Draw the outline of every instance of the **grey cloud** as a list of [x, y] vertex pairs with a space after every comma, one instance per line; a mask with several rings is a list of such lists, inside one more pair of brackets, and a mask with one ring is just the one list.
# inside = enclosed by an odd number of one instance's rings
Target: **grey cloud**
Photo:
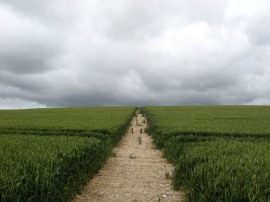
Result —
[[156, 37], [170, 27], [179, 26], [185, 26], [186, 24], [195, 23], [203, 21], [210, 24], [218, 24], [224, 21], [226, 16], [226, 7], [228, 6], [228, 2], [223, 0], [214, 1], [208, 0], [206, 1], [192, 0], [188, 2], [184, 1], [171, 1], [161, 0], [157, 1], [129, 0], [124, 2], [112, 1], [100, 4], [103, 6], [98, 7], [98, 12], [103, 13], [98, 15], [99, 18], [94, 18], [95, 22], [92, 24], [96, 29], [100, 29], [107, 37], [113, 40], [121, 41], [131, 43], [144, 42], [154, 37]]
[[78, 12], [79, 6], [77, 2], [68, 3], [63, 0], [59, 0], [48, 2], [44, 1], [26, 0], [16, 1], [18, 0], [12, 0], [6, 1], [0, 0], [0, 5], [5, 6], [15, 11], [19, 15], [24, 16], [33, 20], [41, 24], [47, 25], [48, 27], [52, 27], [55, 29], [63, 29], [68, 24], [72, 24], [76, 19], [76, 13]]
[[268, 1], [267, 4], [265, 6], [264, 10], [263, 10], [255, 16], [249, 21], [246, 29], [247, 35], [248, 36], [250, 41], [256, 45], [269, 46], [270, 44], [270, 34], [269, 36], [270, 28], [269, 22], [270, 20], [270, 15], [269, 11], [270, 7], [270, 3]]
[[15, 13], [14, 10], [0, 4], [0, 12], [3, 11], [0, 20], [1, 24], [3, 25], [0, 29], [0, 65], [1, 67], [0, 72], [6, 71], [15, 74], [33, 74], [45, 72], [56, 67], [52, 64], [54, 59], [61, 56], [63, 49], [62, 34], [58, 30], [54, 30], [49, 27], [40, 24], [35, 20], [23, 15]]
[[16, 98], [9, 98], [1, 99], [0, 97], [1, 109], [16, 109], [33, 108], [38, 108], [42, 107], [45, 108], [46, 106], [47, 105], [42, 105], [39, 103], [31, 101], [24, 100]]
[[47, 59], [44, 59], [42, 54], [38, 53], [37, 54], [38, 50], [33, 49], [33, 54], [29, 56], [29, 52], [25, 53], [21, 52], [22, 53], [14, 53], [16, 52], [11, 53], [7, 53], [1, 54], [0, 60], [0, 64], [2, 68], [2, 70], [4, 69], [9, 72], [16, 74], [41, 73], [45, 71], [47, 71], [52, 68], [48, 63]]
[[[81, 0], [67, 4], [63, 0], [58, 0], [51, 3], [30, 0], [12, 1], [0, 1], [0, 23], [4, 25], [0, 29], [0, 108], [16, 108], [36, 106], [46, 107], [72, 106], [142, 105], [220, 104], [266, 104], [270, 102], [270, 89], [268, 83], [270, 78], [269, 63], [270, 49], [268, 45], [268, 25], [263, 23], [268, 19], [269, 8], [267, 1], [261, 1], [266, 4], [265, 11], [259, 12], [251, 17], [231, 18], [227, 16], [228, 10], [234, 1], [225, 0], [211, 1], [167, 1], [163, 0], [153, 1], [132, 0], [102, 1], [95, 0], [87, 1]], [[240, 5], [245, 7], [244, 3]]]
[[[48, 82], [44, 81], [42, 77], [38, 75], [34, 74], [35, 75], [14, 75], [13, 73], [1, 72], [0, 77], [0, 85], [4, 87], [11, 87], [20, 90], [22, 93], [23, 94], [27, 92], [34, 93], [41, 95], [45, 93], [48, 93], [48, 89], [50, 86]], [[11, 93], [10, 91], [9, 94]]]

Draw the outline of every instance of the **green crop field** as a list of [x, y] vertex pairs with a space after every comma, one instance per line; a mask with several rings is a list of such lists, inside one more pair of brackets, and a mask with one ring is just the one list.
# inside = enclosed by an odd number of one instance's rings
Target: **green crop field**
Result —
[[173, 183], [176, 188], [184, 187], [186, 191], [186, 201], [270, 201], [270, 179], [269, 175], [270, 167], [270, 107], [266, 106], [192, 106], [182, 107], [146, 107], [141, 110], [148, 116], [148, 131], [153, 138], [158, 147], [163, 148], [164, 154], [176, 167], [173, 178]]
[[0, 110], [0, 181], [0, 202], [21, 201], [68, 201], [90, 177], [94, 175], [111, 152], [112, 147], [119, 141], [129, 125], [131, 119], [135, 112], [135, 107], [102, 107], [97, 108], [71, 108], [49, 109], [13, 110]]
[[[173, 177], [173, 184], [176, 189], [184, 188], [186, 201], [270, 201], [270, 107], [266, 106], [207, 106], [183, 107], [142, 107], [141, 112], [147, 114], [148, 130], [158, 148], [162, 148], [166, 158], [175, 165], [175, 171]], [[69, 201], [73, 196], [98, 170], [113, 148], [117, 144], [128, 127], [136, 111], [135, 107], [99, 107], [95, 108], [69, 108], [47, 109], [13, 110], [0, 110], [0, 202], [19, 201]]]

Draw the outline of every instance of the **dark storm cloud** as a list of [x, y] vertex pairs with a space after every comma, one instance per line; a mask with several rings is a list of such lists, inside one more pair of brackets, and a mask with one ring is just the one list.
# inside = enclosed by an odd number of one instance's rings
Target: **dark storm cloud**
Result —
[[162, 0], [155, 1], [125, 0], [101, 1], [97, 0], [69, 2], [58, 0], [49, 3], [45, 1], [24, 0], [18, 1], [0, 1], [0, 108], [47, 107], [65, 106], [150, 105], [209, 104], [270, 104], [270, 89], [268, 84], [270, 79], [270, 42], [269, 33], [270, 3], [266, 0], [253, 1], [213, 0], [170, 1]]

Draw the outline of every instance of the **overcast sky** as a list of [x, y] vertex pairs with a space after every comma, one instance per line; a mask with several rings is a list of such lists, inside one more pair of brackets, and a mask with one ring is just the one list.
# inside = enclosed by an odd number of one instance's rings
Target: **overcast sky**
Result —
[[149, 105], [185, 105], [226, 104], [270, 104], [270, 0], [128, 0], [79, 0], [73, 1], [55, 0], [51, 1], [27, 0], [0, 0], [0, 109], [15, 108], [82, 106]]

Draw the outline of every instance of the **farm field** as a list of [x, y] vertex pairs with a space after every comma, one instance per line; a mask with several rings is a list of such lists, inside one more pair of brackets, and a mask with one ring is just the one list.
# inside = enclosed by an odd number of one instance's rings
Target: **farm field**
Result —
[[177, 189], [184, 187], [186, 191], [186, 201], [270, 201], [270, 179], [269, 175], [270, 163], [270, 107], [266, 106], [192, 106], [183, 107], [146, 107], [141, 110], [148, 116], [148, 132], [153, 138], [156, 145], [163, 150], [165, 157], [176, 166], [173, 178], [174, 187]]
[[10, 110], [0, 110], [0, 144], [1, 148], [0, 155], [0, 201], [68, 201], [80, 188], [85, 183], [96, 173], [104, 161], [110, 153], [112, 148], [121, 138], [128, 127], [136, 109], [135, 107], [99, 107], [95, 108], [70, 108], [48, 109]]

